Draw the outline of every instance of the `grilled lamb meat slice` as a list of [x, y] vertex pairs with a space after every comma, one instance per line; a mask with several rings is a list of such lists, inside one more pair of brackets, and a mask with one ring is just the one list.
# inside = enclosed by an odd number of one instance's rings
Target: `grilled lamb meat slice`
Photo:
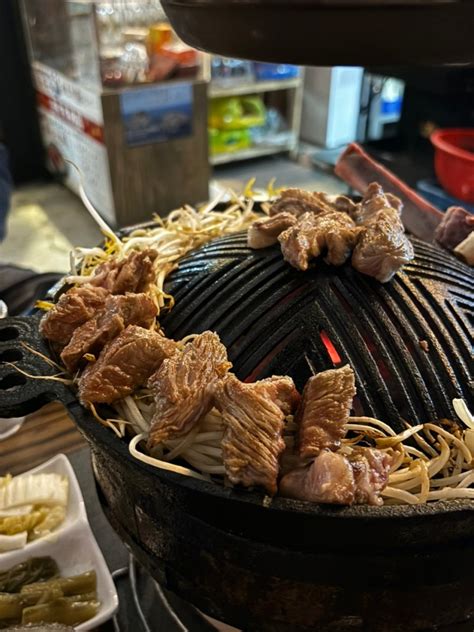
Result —
[[281, 193], [280, 197], [272, 206], [270, 210], [270, 217], [284, 213], [290, 214], [298, 218], [305, 213], [312, 213], [317, 214], [337, 211], [346, 213], [352, 217], [356, 210], [357, 206], [354, 202], [344, 195], [331, 195], [324, 192], [311, 192], [299, 189], [287, 189]]
[[381, 211], [376, 218], [361, 235], [354, 249], [351, 262], [354, 268], [362, 273], [375, 278], [382, 283], [388, 282], [402, 266], [414, 258], [414, 251], [412, 245], [400, 228], [395, 225], [392, 220], [385, 212]]
[[377, 182], [373, 182], [368, 187], [355, 213], [354, 219], [358, 225], [369, 225], [376, 217], [380, 210], [384, 210], [391, 219], [403, 230], [403, 226], [400, 218], [402, 206], [401, 200], [394, 195], [386, 194], [382, 188]]
[[306, 384], [303, 392], [302, 401], [295, 418], [298, 429], [298, 445], [299, 453], [302, 458], [307, 458], [316, 456], [324, 449], [336, 450], [340, 445], [341, 440], [345, 435], [345, 425], [348, 421], [350, 411], [356, 391], [354, 371], [347, 365], [341, 368], [324, 371], [310, 378]]
[[158, 255], [157, 251], [153, 249], [146, 249], [142, 251], [132, 251], [128, 256], [121, 260], [114, 259], [106, 262], [97, 267], [90, 279], [92, 285], [103, 287], [110, 291], [113, 294], [124, 294], [128, 292], [138, 293], [145, 292], [148, 288], [154, 277], [153, 270], [153, 264]]
[[340, 156], [335, 168], [335, 174], [356, 190], [363, 194], [371, 182], [378, 181], [386, 192], [393, 194], [402, 200], [404, 210], [402, 216], [403, 222], [408, 231], [418, 237], [429, 241], [433, 239], [435, 230], [442, 219], [442, 213], [398, 178], [390, 171], [374, 160], [356, 143], [352, 143]]
[[356, 448], [350, 456], [345, 456], [339, 452], [322, 451], [307, 468], [295, 470], [285, 475], [280, 481], [279, 490], [282, 496], [313, 502], [344, 505], [361, 504], [382, 505], [383, 501], [379, 494], [387, 485], [391, 459], [389, 455], [379, 450], [368, 448]]
[[[374, 277], [381, 282], [388, 282], [402, 266], [414, 258], [413, 246], [404, 233], [404, 229], [399, 214], [399, 210], [392, 207], [390, 201], [377, 183], [372, 183], [369, 187], [361, 205], [361, 211], [358, 219], [365, 229], [360, 236], [352, 255], [352, 264], [354, 268], [363, 273]], [[396, 202], [392, 196], [392, 203]]]
[[148, 384], [154, 393], [155, 403], [155, 410], [151, 425], [148, 444], [150, 448], [168, 439], [184, 435], [212, 408], [213, 389], [216, 382], [225, 375], [232, 365], [228, 360], [226, 348], [221, 342], [217, 334], [207, 331], [196, 337], [184, 347], [183, 351], [164, 361], [160, 368], [150, 377]]
[[311, 192], [299, 189], [289, 189], [282, 191], [280, 198], [273, 203], [269, 211], [270, 217], [284, 212], [299, 217], [305, 213], [311, 212], [317, 214], [327, 209], [321, 203]]
[[89, 365], [85, 370], [79, 380], [79, 396], [82, 403], [105, 403], [109, 404], [128, 395], [140, 386], [144, 385], [152, 373], [157, 370], [164, 360], [172, 356], [176, 351], [176, 343], [154, 332], [134, 325], [130, 325], [104, 347], [96, 362]]
[[359, 205], [346, 196], [342, 195], [332, 195], [322, 192], [313, 194], [326, 201], [333, 209], [338, 211], [347, 213], [352, 219], [355, 219], [355, 214]]
[[111, 295], [106, 299], [104, 307], [91, 319], [75, 330], [69, 343], [63, 350], [61, 354], [61, 360], [70, 372], [74, 372], [87, 352], [96, 355], [100, 352], [104, 345], [116, 336], [128, 325], [133, 324], [146, 328], [151, 326], [157, 314], [156, 304], [145, 294], [129, 294], [123, 295]]
[[243, 383], [230, 373], [218, 385], [215, 395], [215, 405], [223, 416], [226, 429], [222, 442], [224, 464], [227, 476], [233, 484], [240, 484], [246, 487], [263, 486], [271, 496], [276, 493], [279, 468], [279, 457], [286, 446], [282, 437], [285, 417], [296, 407], [299, 397], [291, 378], [275, 376], [255, 383]]
[[248, 247], [255, 249], [265, 248], [278, 243], [278, 235], [291, 226], [296, 222], [295, 216], [287, 212], [282, 212], [272, 217], [256, 220], [248, 230]]
[[474, 229], [474, 216], [461, 207], [450, 207], [445, 213], [440, 223], [435, 232], [435, 240], [447, 249], [452, 250], [459, 244], [467, 238]]
[[63, 345], [68, 344], [76, 328], [80, 326], [93, 317], [96, 312], [102, 308], [109, 293], [105, 288], [83, 285], [85, 286], [73, 288], [62, 294], [55, 306], [42, 317], [40, 324], [40, 332], [44, 338]]
[[257, 382], [267, 395], [281, 410], [285, 416], [292, 414], [296, 411], [301, 401], [301, 397], [292, 379], [287, 376], [271, 376], [271, 377], [263, 379]]
[[308, 269], [309, 260], [319, 256], [322, 252], [327, 250], [326, 261], [334, 265], [341, 265], [347, 260], [356, 242], [361, 229], [355, 226], [354, 221], [346, 214], [335, 211], [317, 214], [311, 213], [304, 213], [294, 225], [280, 234], [278, 238], [280, 242], [283, 256], [292, 266], [304, 271]]

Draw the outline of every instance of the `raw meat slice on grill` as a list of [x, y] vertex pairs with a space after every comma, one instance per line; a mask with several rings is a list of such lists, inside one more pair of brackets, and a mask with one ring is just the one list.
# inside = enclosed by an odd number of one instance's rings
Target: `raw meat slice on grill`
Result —
[[153, 264], [158, 255], [157, 251], [153, 249], [146, 249], [142, 251], [133, 251], [123, 259], [119, 260], [115, 258], [100, 265], [96, 269], [90, 279], [90, 283], [96, 286], [104, 287], [113, 294], [124, 294], [128, 292], [140, 293], [146, 291], [153, 280], [154, 275], [153, 270]]
[[278, 235], [291, 226], [296, 222], [296, 217], [290, 213], [286, 212], [282, 212], [272, 217], [256, 220], [248, 230], [248, 247], [255, 249], [265, 248], [278, 243]]
[[301, 457], [306, 458], [317, 456], [324, 449], [336, 450], [340, 446], [341, 440], [346, 434], [345, 425], [348, 421], [353, 399], [356, 393], [355, 378], [352, 368], [347, 365], [341, 368], [324, 371], [312, 376], [305, 385], [302, 397], [302, 401], [295, 418], [298, 429], [298, 450]]
[[222, 414], [226, 428], [222, 444], [223, 456], [226, 475], [233, 484], [240, 484], [246, 487], [261, 486], [271, 495], [276, 494], [279, 468], [279, 457], [286, 446], [282, 437], [285, 417], [295, 409], [299, 400], [299, 395], [291, 378], [275, 376], [255, 383], [243, 383], [230, 373], [218, 385], [215, 396], [215, 405]]
[[362, 504], [379, 505], [383, 502], [380, 497], [380, 493], [386, 486], [388, 482], [388, 476], [392, 461], [392, 457], [386, 452], [376, 449], [364, 447], [354, 447], [348, 458], [352, 468], [354, 476], [355, 488], [355, 504]]
[[145, 384], [152, 373], [157, 370], [164, 360], [172, 356], [176, 351], [177, 347], [176, 343], [155, 332], [134, 325], [130, 325], [104, 347], [97, 360], [86, 368], [79, 380], [79, 396], [82, 403], [105, 403], [109, 404], [130, 394], [137, 388]]
[[42, 318], [40, 324], [40, 332], [42, 336], [54, 342], [64, 345], [68, 344], [76, 328], [80, 326], [93, 317], [95, 313], [103, 307], [108, 296], [109, 292], [104, 288], [85, 285], [85, 286], [72, 288], [60, 296], [58, 302]]
[[313, 502], [344, 505], [361, 504], [379, 505], [384, 504], [380, 494], [387, 485], [391, 461], [390, 455], [377, 449], [367, 448], [357, 448], [350, 454], [346, 456], [340, 452], [322, 451], [308, 467], [295, 470], [287, 474], [281, 479], [279, 487], [280, 494], [287, 497]]
[[448, 249], [453, 250], [459, 244], [465, 240], [474, 229], [474, 216], [461, 207], [450, 207], [445, 213], [435, 233], [435, 237], [436, 241]]
[[346, 505], [352, 504], [355, 498], [354, 487], [354, 475], [349, 462], [344, 456], [324, 449], [313, 461], [309, 466], [291, 471], [282, 478], [279, 485], [279, 491], [281, 495], [286, 497], [313, 502]]
[[335, 169], [335, 174], [363, 195], [370, 183], [375, 181], [380, 183], [386, 193], [390, 193], [400, 198], [403, 204], [402, 220], [408, 231], [421, 239], [432, 241], [436, 229], [442, 218], [442, 213], [398, 178], [389, 170], [374, 160], [356, 143], [351, 143], [338, 159]]
[[311, 213], [305, 213], [301, 215], [296, 223], [279, 235], [278, 239], [281, 245], [283, 257], [293, 266], [303, 271], [307, 270], [310, 260], [326, 252], [325, 260], [332, 265], [342, 265], [349, 257], [361, 231], [347, 213], [335, 211], [329, 211], [317, 214]]
[[404, 228], [400, 218], [398, 209], [392, 208], [393, 197], [389, 200], [378, 183], [372, 183], [368, 188], [361, 204], [361, 210], [358, 218], [364, 229], [359, 238], [352, 255], [352, 265], [358, 271], [373, 277], [383, 283], [389, 281], [400, 268], [414, 258], [414, 249], [404, 232]]
[[217, 381], [225, 375], [232, 365], [228, 360], [226, 349], [215, 332], [206, 331], [196, 337], [172, 357], [164, 361], [160, 368], [150, 377], [148, 384], [154, 395], [155, 409], [150, 430], [148, 444], [150, 448], [170, 438], [175, 438], [186, 434], [212, 407], [213, 390]]
[[80, 364], [85, 354], [89, 353], [97, 356], [105, 344], [114, 338], [128, 325], [132, 324], [146, 328], [151, 326], [157, 314], [157, 308], [153, 301], [145, 293], [137, 294], [127, 293], [129, 294], [116, 296], [111, 295], [106, 299], [104, 307], [91, 319], [75, 330], [69, 343], [63, 350], [61, 354], [61, 360], [69, 371], [73, 372]]

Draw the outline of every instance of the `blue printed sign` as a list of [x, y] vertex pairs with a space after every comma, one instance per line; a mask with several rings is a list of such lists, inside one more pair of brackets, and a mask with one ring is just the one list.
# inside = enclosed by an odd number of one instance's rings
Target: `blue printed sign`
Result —
[[156, 142], [161, 142], [189, 136], [192, 132], [193, 104], [193, 96], [192, 85], [188, 83], [170, 83], [125, 92], [120, 95], [120, 102], [125, 138], [128, 146], [134, 146]]

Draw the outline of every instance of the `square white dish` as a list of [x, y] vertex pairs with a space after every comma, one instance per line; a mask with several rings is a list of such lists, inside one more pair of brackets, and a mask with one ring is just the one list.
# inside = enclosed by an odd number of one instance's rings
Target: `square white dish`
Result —
[[[19, 477], [31, 474], [37, 474], [54, 473], [67, 477], [69, 484], [67, 509], [65, 519], [61, 525], [50, 534], [42, 538], [28, 542], [22, 550], [28, 551], [31, 556], [36, 555], [36, 550], [45, 539], [53, 541], [59, 537], [63, 531], [81, 521], [87, 523], [87, 515], [80, 487], [71, 464], [64, 454], [59, 454], [44, 463], [15, 476]], [[6, 561], [18, 551], [16, 550], [0, 553], [0, 569]]]
[[24, 548], [0, 554], [0, 570], [5, 570], [31, 557], [51, 556], [57, 563], [62, 576], [69, 576], [79, 574], [89, 570], [95, 570], [97, 575], [97, 591], [101, 606], [95, 617], [75, 627], [79, 631], [92, 630], [110, 618], [118, 608], [118, 598], [114, 583], [107, 565], [88, 523], [85, 506], [80, 487], [71, 464], [65, 455], [60, 454], [48, 461], [22, 474], [47, 473], [56, 473], [67, 476], [69, 481], [69, 494], [66, 518], [62, 525], [50, 535], [27, 544]]

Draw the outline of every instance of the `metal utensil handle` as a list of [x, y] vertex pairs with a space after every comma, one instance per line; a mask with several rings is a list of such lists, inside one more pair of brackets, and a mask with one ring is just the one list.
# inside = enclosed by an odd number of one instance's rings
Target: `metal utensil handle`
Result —
[[72, 392], [66, 385], [54, 380], [44, 379], [57, 373], [57, 369], [38, 354], [50, 357], [50, 351], [46, 343], [39, 334], [39, 321], [42, 315], [38, 313], [31, 316], [19, 317], [8, 317], [0, 320], [0, 417], [20, 417], [36, 410], [49, 401], [58, 400], [65, 404], [75, 399]]

